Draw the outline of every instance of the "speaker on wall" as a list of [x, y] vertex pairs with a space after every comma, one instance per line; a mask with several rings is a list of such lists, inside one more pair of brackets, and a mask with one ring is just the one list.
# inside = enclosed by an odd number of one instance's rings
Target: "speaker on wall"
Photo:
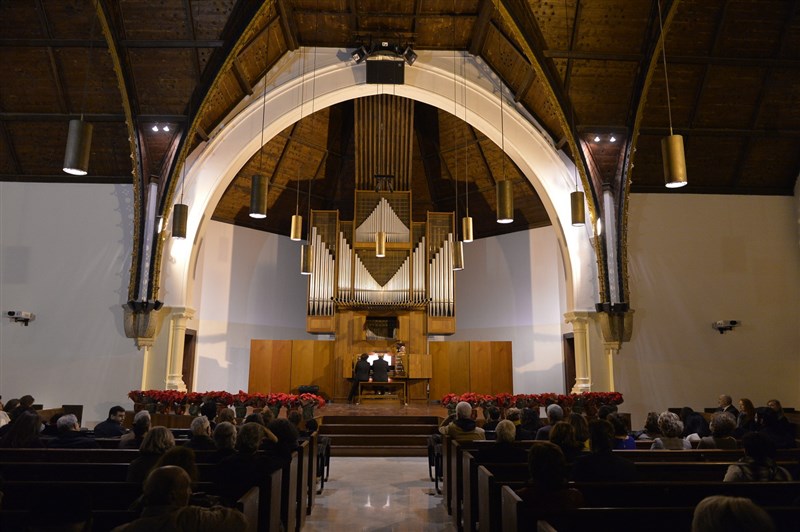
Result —
[[368, 84], [404, 84], [404, 71], [405, 61], [401, 60], [366, 60], [367, 77], [366, 80]]

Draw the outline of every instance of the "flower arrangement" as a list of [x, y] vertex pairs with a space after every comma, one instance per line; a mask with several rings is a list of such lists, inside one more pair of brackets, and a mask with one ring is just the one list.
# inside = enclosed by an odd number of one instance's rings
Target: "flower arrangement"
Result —
[[441, 401], [442, 406], [446, 407], [451, 405], [455, 406], [455, 404], [459, 402], [461, 396], [451, 393], [444, 396]]
[[240, 389], [238, 393], [232, 395], [233, 406], [238, 407], [244, 407], [248, 406], [250, 399], [250, 395], [246, 392]]
[[311, 405], [322, 408], [325, 404], [324, 398], [315, 394], [308, 393], [304, 393], [299, 395], [299, 400], [301, 405], [305, 407]]
[[317, 407], [323, 407], [326, 403], [325, 399], [319, 395], [307, 393], [297, 395], [282, 393], [250, 393], [240, 390], [235, 395], [225, 391], [191, 392], [183, 392], [176, 390], [131, 390], [127, 395], [129, 399], [135, 403], [159, 403], [163, 405], [198, 405], [207, 400], [214, 400], [218, 405], [244, 407], [251, 406], [262, 408], [266, 406], [285, 406], [289, 408], [294, 408], [306, 405], [313, 405]]
[[557, 404], [563, 408], [571, 408], [575, 406], [588, 407], [596, 409], [604, 405], [620, 405], [623, 401], [622, 393], [615, 392], [586, 392], [579, 394], [557, 394], [553, 393], [531, 394], [519, 394], [513, 395], [506, 393], [494, 395], [486, 395], [469, 392], [460, 395], [452, 393], [445, 395], [441, 400], [442, 406], [450, 407], [461, 401], [466, 401], [474, 407], [479, 406], [483, 407], [496, 406], [503, 408], [513, 407], [524, 408], [536, 408], [553, 404]]

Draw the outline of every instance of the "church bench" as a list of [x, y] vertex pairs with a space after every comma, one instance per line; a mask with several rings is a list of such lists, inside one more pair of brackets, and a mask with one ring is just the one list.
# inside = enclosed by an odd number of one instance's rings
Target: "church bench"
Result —
[[[93, 510], [91, 515], [92, 523], [91, 529], [95, 532], [107, 532], [118, 526], [131, 522], [139, 517], [137, 512], [126, 510]], [[29, 512], [25, 510], [12, 510], [4, 509], [0, 511], [0, 530], [7, 532], [27, 532], [28, 528], [28, 520]]]
[[9, 462], [81, 462], [104, 463], [128, 463], [139, 456], [139, 451], [135, 449], [49, 449], [36, 448], [32, 449], [2, 449], [2, 462]]
[[[547, 522], [555, 530], [561, 531], [578, 530], [612, 530], [631, 523], [638, 523], [650, 532], [672, 532], [676, 530], [690, 530], [695, 505], [666, 507], [614, 507], [582, 508], [540, 519], [541, 514], [529, 508], [509, 486], [503, 486], [501, 494], [502, 504], [502, 532], [516, 532], [532, 530], [538, 520]], [[796, 530], [797, 524], [800, 520], [800, 507], [792, 506], [762, 506], [772, 517], [778, 532], [787, 532]]]
[[128, 463], [93, 463], [71, 462], [58, 463], [38, 462], [0, 462], [0, 475], [5, 480], [49, 481], [58, 480], [83, 481], [94, 481], [125, 482], [129, 465]]

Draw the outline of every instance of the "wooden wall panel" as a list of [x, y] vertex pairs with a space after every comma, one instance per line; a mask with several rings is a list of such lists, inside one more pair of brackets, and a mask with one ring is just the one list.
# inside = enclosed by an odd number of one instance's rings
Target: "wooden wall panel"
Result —
[[492, 345], [488, 342], [470, 342], [470, 360], [469, 364], [470, 368], [470, 391], [482, 394], [488, 394], [492, 393], [493, 381], [495, 377], [493, 374], [493, 354]]
[[316, 341], [312, 340], [293, 340], [291, 371], [291, 390], [295, 393], [300, 385], [306, 385], [311, 384], [313, 379], [314, 351]]
[[448, 347], [450, 342], [429, 342], [429, 351], [432, 358], [432, 377], [430, 382], [431, 390], [431, 398], [434, 400], [440, 400], [446, 394], [451, 392], [450, 375], [450, 361]]
[[470, 363], [470, 342], [447, 342], [449, 346], [450, 372], [450, 378], [451, 392], [460, 394], [472, 391], [470, 388], [470, 374], [471, 370]]
[[325, 394], [326, 397], [330, 397], [334, 390], [334, 370], [333, 359], [335, 342], [329, 341], [317, 341], [314, 346], [313, 367], [313, 375], [311, 383], [320, 387], [320, 392]]
[[248, 390], [251, 393], [289, 392], [291, 388], [290, 380], [291, 376], [292, 348], [292, 340], [257, 340], [251, 340], [250, 367]]
[[512, 342], [508, 341], [502, 341], [500, 342], [490, 342], [491, 348], [492, 385], [490, 393], [494, 394], [505, 393], [514, 393], [513, 388], [513, 371], [512, 348]]

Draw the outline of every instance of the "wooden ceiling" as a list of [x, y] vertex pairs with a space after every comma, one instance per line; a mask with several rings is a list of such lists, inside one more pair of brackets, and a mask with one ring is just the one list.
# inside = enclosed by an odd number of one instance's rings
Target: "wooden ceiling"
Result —
[[[278, 0], [265, 4], [251, 0], [12, 0], [0, 3], [0, 181], [158, 183], [161, 209], [170, 204], [178, 173], [174, 170], [182, 152], [201, 143], [286, 52], [303, 46], [354, 47], [384, 38], [422, 50], [465, 50], [483, 60], [509, 87], [514, 98], [530, 112], [558, 146], [568, 151], [569, 122], [573, 120], [595, 194], [608, 187], [620, 197], [631, 192], [791, 195], [800, 169], [800, 2], [772, 0], [662, 0], [672, 125], [685, 138], [689, 185], [678, 191], [664, 189], [660, 141], [669, 131], [666, 87], [659, 45], [658, 0]], [[283, 234], [289, 233], [289, 215], [306, 209], [309, 187], [312, 209], [340, 209], [343, 220], [352, 215], [352, 185], [354, 172], [353, 105], [347, 102], [320, 110], [287, 128], [242, 168], [216, 208], [214, 219]], [[460, 179], [459, 210], [464, 209], [467, 188], [477, 238], [550, 224], [541, 201], [513, 163], [483, 133], [446, 112], [418, 103], [415, 110], [413, 185], [417, 213], [455, 209], [455, 174]], [[61, 173], [68, 121], [81, 115], [95, 126], [89, 176], [77, 177]], [[516, 222], [508, 227], [494, 223], [494, 187], [504, 168], [515, 182]], [[261, 222], [248, 218], [250, 179], [257, 172], [270, 176], [269, 217]]]

